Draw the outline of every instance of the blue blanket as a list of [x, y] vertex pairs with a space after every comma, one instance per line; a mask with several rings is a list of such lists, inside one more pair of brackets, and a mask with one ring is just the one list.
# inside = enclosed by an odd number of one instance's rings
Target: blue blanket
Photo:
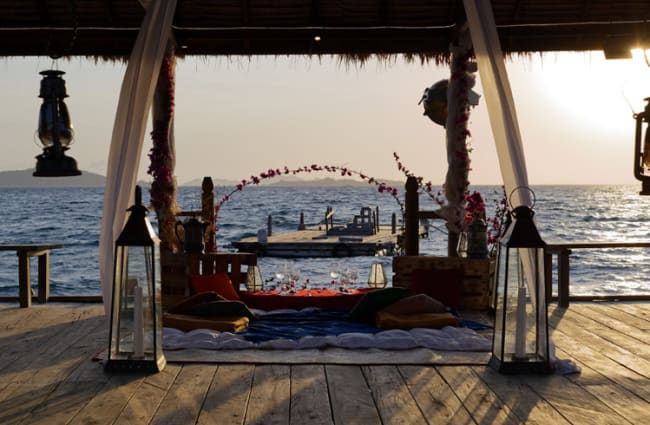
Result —
[[[348, 318], [349, 312], [345, 310], [329, 310], [309, 309], [303, 311], [267, 314], [251, 321], [248, 328], [240, 333], [246, 340], [257, 343], [281, 338], [295, 340], [307, 336], [317, 336], [338, 335], [346, 333], [364, 333], [373, 334], [381, 331], [380, 329], [367, 323], [354, 321]], [[483, 329], [491, 327], [474, 321], [461, 320], [461, 326], [476, 330]], [[456, 316], [459, 312], [452, 311]]]
[[239, 333], [249, 341], [257, 343], [280, 338], [293, 339], [298, 339], [305, 336], [318, 336], [337, 335], [345, 333], [376, 333], [381, 330], [366, 323], [352, 321], [347, 319], [348, 311], [326, 310], [309, 310], [309, 311], [269, 314], [251, 321], [247, 329]]

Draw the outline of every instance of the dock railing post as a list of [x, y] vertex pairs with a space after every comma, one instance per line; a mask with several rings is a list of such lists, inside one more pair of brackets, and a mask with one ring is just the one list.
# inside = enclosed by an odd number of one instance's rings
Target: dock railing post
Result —
[[304, 212], [302, 210], [300, 213], [300, 220], [298, 228], [298, 230], [305, 230], [304, 216]]
[[561, 248], [558, 254], [558, 305], [561, 307], [569, 307], [569, 277], [570, 273], [569, 268], [569, 257], [571, 253], [571, 250], [566, 248]]
[[418, 186], [416, 178], [413, 176], [408, 176], [405, 186], [406, 191], [405, 198], [405, 254], [408, 256], [415, 256], [419, 255], [419, 242], [418, 235], [419, 209]]
[[270, 213], [267, 220], [267, 236], [272, 236], [272, 216]]

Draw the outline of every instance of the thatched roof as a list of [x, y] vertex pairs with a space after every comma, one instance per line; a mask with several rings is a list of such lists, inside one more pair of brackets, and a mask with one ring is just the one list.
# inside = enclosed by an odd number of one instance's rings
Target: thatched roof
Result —
[[[445, 58], [456, 24], [463, 15], [462, 0], [178, 0], [173, 32], [181, 55], [282, 54], [338, 54], [360, 56], [371, 54], [417, 54], [440, 59]], [[128, 56], [145, 12], [138, 0], [0, 0], [0, 56], [55, 55], [59, 54], [118, 58]], [[622, 45], [647, 45], [650, 37], [650, 2], [645, 0], [491, 0], [503, 50], [508, 53], [567, 50], [571, 51], [615, 49]]]

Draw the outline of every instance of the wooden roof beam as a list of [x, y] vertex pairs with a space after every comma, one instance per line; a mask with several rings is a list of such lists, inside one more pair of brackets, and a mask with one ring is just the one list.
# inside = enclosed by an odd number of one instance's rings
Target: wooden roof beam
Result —
[[34, 3], [35, 8], [39, 13], [39, 18], [42, 25], [46, 26], [50, 25], [49, 19], [50, 19], [49, 13], [49, 9], [46, 1], [44, 0], [35, 0]]
[[516, 0], [515, 4], [514, 5], [512, 17], [512, 23], [519, 23], [521, 18], [522, 12], [524, 8], [524, 1], [526, 0]]
[[321, 13], [320, 0], [311, 0], [310, 5], [310, 21], [312, 26], [321, 26], [322, 24], [321, 17]]
[[115, 11], [112, 0], [105, 0], [104, 3], [105, 17], [107, 24], [112, 25], [115, 21]]

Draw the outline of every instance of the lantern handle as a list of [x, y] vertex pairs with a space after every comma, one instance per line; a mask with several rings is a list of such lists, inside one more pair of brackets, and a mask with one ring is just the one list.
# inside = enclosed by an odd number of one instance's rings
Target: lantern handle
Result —
[[517, 186], [511, 191], [509, 196], [508, 197], [508, 202], [512, 211], [515, 208], [512, 203], [513, 194], [518, 190], [528, 190], [532, 195], [532, 204], [530, 207], [532, 210], [536, 204], [536, 197], [535, 193], [530, 187], [526, 186]]

